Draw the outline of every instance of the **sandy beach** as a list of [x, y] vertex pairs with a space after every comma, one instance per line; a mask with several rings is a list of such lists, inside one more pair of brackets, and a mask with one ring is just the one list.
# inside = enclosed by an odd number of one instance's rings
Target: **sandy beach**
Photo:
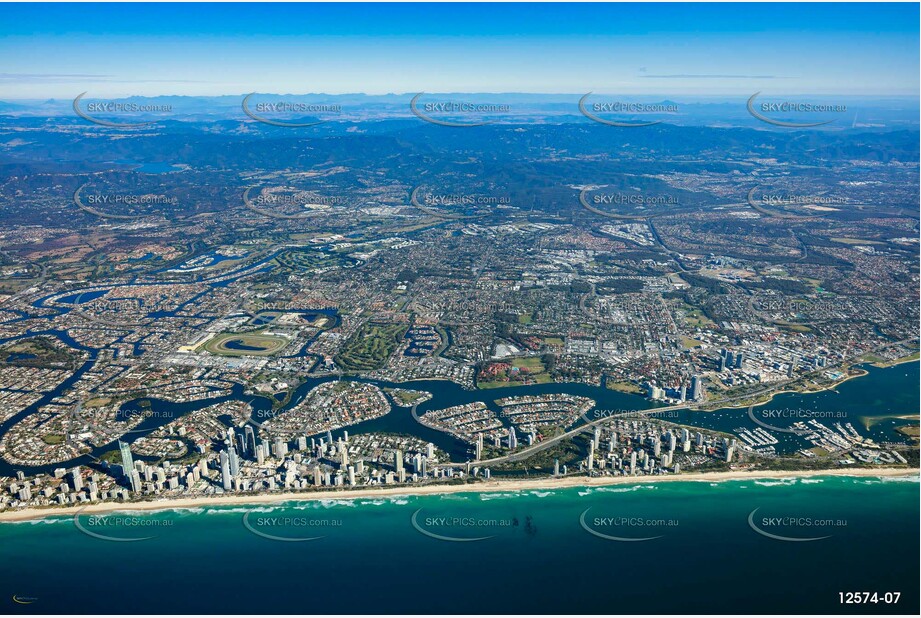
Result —
[[415, 487], [400, 487], [366, 488], [351, 490], [199, 497], [164, 499], [126, 503], [107, 502], [64, 507], [30, 508], [0, 512], [0, 522], [11, 522], [73, 515], [77, 513], [92, 514], [125, 511], [133, 512], [240, 505], [261, 505], [295, 501], [351, 499], [462, 493], [484, 493], [554, 489], [668, 482], [715, 482], [749, 480], [806, 478], [823, 476], [848, 477], [919, 477], [919, 468], [856, 468], [806, 471], [739, 471], [634, 477], [579, 477], [489, 481], [468, 485], [430, 485]]

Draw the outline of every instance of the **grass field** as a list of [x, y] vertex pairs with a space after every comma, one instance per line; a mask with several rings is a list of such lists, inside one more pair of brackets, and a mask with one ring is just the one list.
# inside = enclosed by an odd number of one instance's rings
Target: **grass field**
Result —
[[365, 324], [355, 334], [350, 337], [343, 347], [339, 355], [335, 357], [336, 364], [346, 371], [364, 371], [382, 368], [398, 346], [409, 326], [403, 324]]
[[706, 317], [701, 310], [693, 306], [682, 303], [685, 312], [685, 321], [689, 326], [702, 328], [715, 325], [710, 319]]
[[689, 337], [681, 336], [681, 340], [682, 344], [685, 348], [690, 349], [699, 346], [703, 344], [703, 342], [694, 339]]
[[257, 332], [244, 334], [230, 333], [224, 333], [216, 336], [206, 342], [201, 349], [215, 355], [226, 356], [270, 356], [280, 351], [290, 342], [286, 339], [281, 337], [261, 334]]
[[537, 384], [550, 383], [552, 379], [543, 363], [539, 357], [518, 357], [505, 359], [502, 361], [525, 371], [510, 376], [508, 372], [502, 372], [493, 380], [477, 380], [477, 387], [481, 389], [488, 389]]
[[518, 381], [514, 380], [508, 381], [501, 381], [477, 382], [477, 388], [482, 389], [504, 388], [506, 387], [523, 386], [531, 384], [542, 384], [551, 382], [552, 380], [550, 375], [546, 373], [529, 375], [529, 381]]
[[339, 268], [351, 266], [356, 261], [338, 253], [327, 253], [315, 250], [293, 249], [277, 255], [275, 261], [283, 267], [296, 271], [311, 271], [323, 268]]
[[539, 357], [527, 357], [525, 358], [516, 358], [512, 364], [520, 368], [528, 369], [532, 374], [545, 371], [545, 366]]
[[16, 365], [40, 367], [61, 366], [68, 364], [76, 358], [76, 354], [66, 348], [56, 346], [46, 339], [39, 337], [37, 338], [24, 339], [8, 343], [0, 347], [0, 362], [5, 362]]
[[644, 389], [637, 385], [629, 382], [623, 382], [607, 381], [606, 385], [608, 389], [631, 394], [644, 394]]
[[[920, 355], [919, 352], [915, 352], [909, 355], [892, 360], [887, 360], [877, 357], [877, 361], [869, 361], [874, 362], [874, 366], [881, 367], [888, 367], [907, 362], [919, 360]], [[864, 358], [870, 359], [866, 357], [873, 356], [868, 354]]]
[[413, 390], [401, 389], [383, 388], [384, 392], [391, 396], [396, 403], [405, 406], [410, 406], [417, 402], [430, 396], [430, 394], [426, 392]]

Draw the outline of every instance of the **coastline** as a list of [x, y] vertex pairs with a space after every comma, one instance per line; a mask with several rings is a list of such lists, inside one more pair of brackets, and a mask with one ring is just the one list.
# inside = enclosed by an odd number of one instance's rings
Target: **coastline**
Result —
[[889, 368], [908, 363], [921, 361], [917, 352], [910, 355], [890, 361], [871, 363], [871, 365], [877, 368], [883, 368], [881, 369]]
[[131, 503], [102, 502], [79, 506], [32, 508], [0, 512], [0, 522], [16, 522], [75, 515], [79, 513], [94, 514], [117, 512], [156, 511], [241, 505], [262, 505], [301, 501], [344, 500], [368, 498], [433, 495], [463, 493], [489, 493], [515, 491], [544, 490], [669, 482], [716, 482], [820, 477], [919, 477], [919, 468], [856, 468], [842, 469], [787, 471], [741, 471], [698, 473], [644, 477], [591, 477], [546, 478], [534, 480], [500, 480], [470, 485], [432, 485], [413, 487], [387, 487], [379, 489], [366, 488], [353, 490], [286, 493], [241, 496], [237, 495], [164, 499]]
[[858, 367], [856, 368], [860, 373], [852, 375], [848, 375], [837, 381], [813, 390], [808, 389], [798, 390], [794, 389], [774, 391], [770, 393], [768, 398], [749, 405], [742, 404], [722, 406], [712, 409], [702, 409], [698, 408], [694, 411], [707, 412], [713, 412], [722, 409], [745, 409], [749, 407], [757, 408], [771, 403], [776, 396], [784, 394], [811, 395], [834, 390], [839, 386], [850, 380], [870, 375], [868, 370]]

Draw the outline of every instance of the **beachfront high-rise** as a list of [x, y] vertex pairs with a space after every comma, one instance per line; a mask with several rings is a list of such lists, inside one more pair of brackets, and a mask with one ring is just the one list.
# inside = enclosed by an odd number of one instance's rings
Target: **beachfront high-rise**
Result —
[[83, 486], [83, 482], [82, 473], [79, 466], [75, 466], [71, 471], [71, 476], [72, 484], [74, 491], [78, 492], [82, 490]]
[[230, 469], [231, 476], [235, 477], [240, 475], [240, 460], [235, 448], [231, 445], [228, 451], [228, 457]]
[[117, 444], [120, 453], [123, 471], [123, 475], [129, 476], [134, 467], [133, 457], [129, 445], [123, 441], [119, 440]]
[[225, 491], [229, 491], [232, 486], [229, 459], [227, 451], [220, 451], [220, 463], [222, 486]]

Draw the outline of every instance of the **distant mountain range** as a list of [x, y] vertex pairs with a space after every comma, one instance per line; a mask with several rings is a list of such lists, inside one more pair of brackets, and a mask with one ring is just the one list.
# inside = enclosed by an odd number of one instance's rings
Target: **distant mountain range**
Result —
[[[659, 96], [621, 95], [594, 93], [585, 102], [590, 112], [595, 104], [632, 103], [658, 107], [672, 111], [635, 114], [631, 117], [685, 126], [737, 126], [778, 129], [754, 118], [746, 107], [747, 97], [720, 96], [708, 97], [695, 96], [663, 98]], [[424, 93], [418, 99], [417, 108], [425, 110], [427, 104], [436, 106], [445, 102], [501, 105], [503, 109], [482, 116], [495, 122], [528, 124], [537, 121], [560, 122], [589, 122], [579, 110], [578, 103], [586, 93], [559, 94], [503, 93]], [[307, 94], [255, 93], [250, 100], [251, 109], [260, 103], [311, 106], [339, 106], [340, 110], [333, 114], [283, 114], [271, 117], [290, 122], [308, 122], [320, 119], [330, 122], [393, 118], [414, 118], [409, 104], [418, 93], [371, 95], [359, 93], [341, 94]], [[772, 101], [798, 101], [846, 106], [846, 111], [820, 117], [835, 119], [823, 129], [893, 130], [918, 128], [921, 106], [917, 97], [779, 95], [764, 93], [760, 98]], [[124, 122], [173, 119], [181, 121], [230, 120], [252, 121], [242, 110], [241, 105], [246, 94], [214, 96], [176, 96], [132, 97], [107, 99], [95, 97], [88, 91], [79, 103], [82, 110], [91, 104], [104, 102], [168, 109], [164, 111], [121, 113], [117, 116]], [[10, 116], [50, 117], [75, 116], [72, 99], [0, 101], [0, 114]], [[103, 112], [93, 112], [99, 118], [113, 118]], [[449, 113], [440, 117], [457, 117]]]

